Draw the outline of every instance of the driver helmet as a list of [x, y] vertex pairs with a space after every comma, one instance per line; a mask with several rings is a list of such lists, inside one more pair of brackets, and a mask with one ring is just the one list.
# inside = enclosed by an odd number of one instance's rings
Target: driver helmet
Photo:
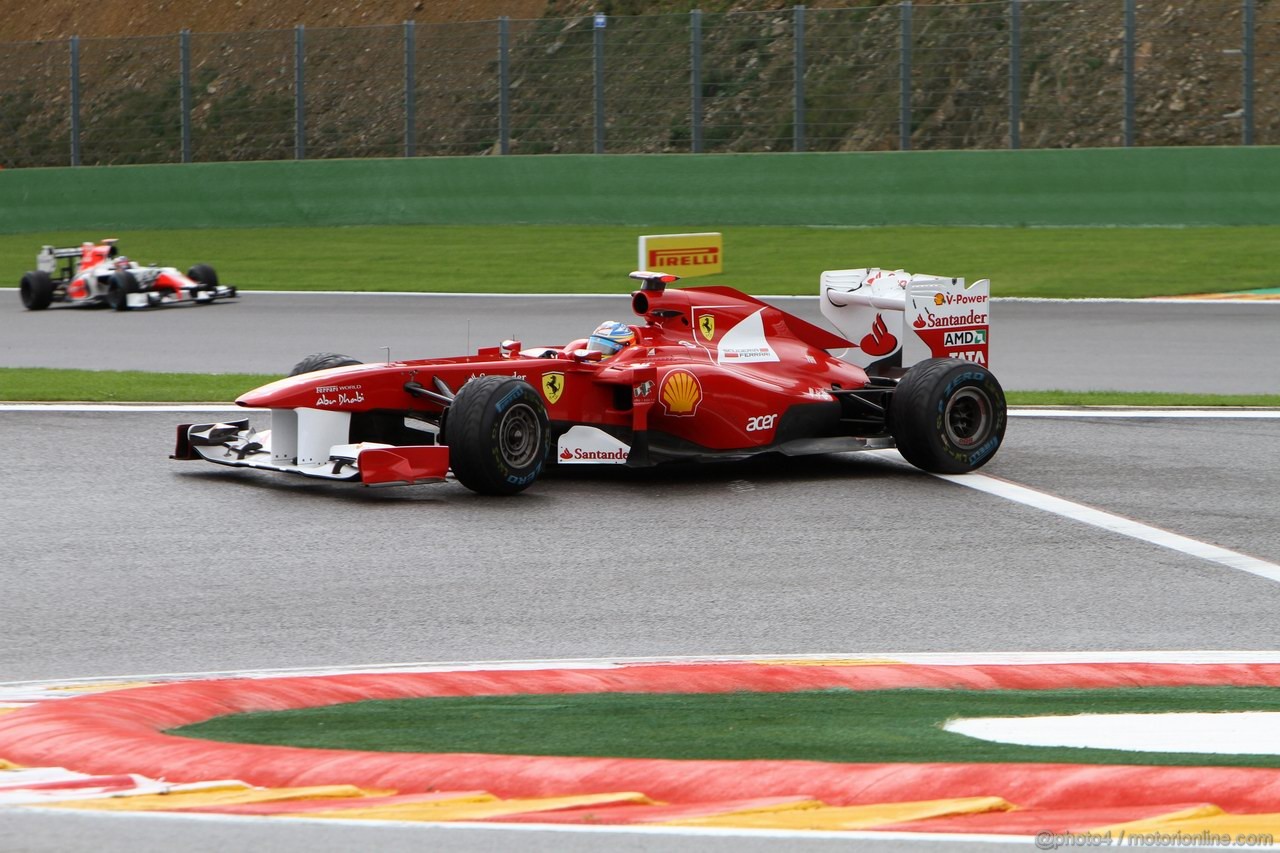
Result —
[[623, 323], [612, 321], [605, 321], [598, 326], [588, 339], [587, 350], [591, 352], [601, 352], [606, 360], [635, 342], [636, 335], [631, 327]]

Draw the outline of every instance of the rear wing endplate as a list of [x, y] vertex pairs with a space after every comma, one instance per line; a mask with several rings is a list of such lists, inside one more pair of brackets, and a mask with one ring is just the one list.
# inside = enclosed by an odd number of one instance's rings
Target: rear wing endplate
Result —
[[985, 365], [989, 364], [990, 282], [986, 278], [966, 286], [964, 279], [869, 268], [825, 271], [820, 276], [821, 311], [855, 346], [846, 352], [845, 358], [865, 368], [904, 368], [933, 357], [950, 357]]

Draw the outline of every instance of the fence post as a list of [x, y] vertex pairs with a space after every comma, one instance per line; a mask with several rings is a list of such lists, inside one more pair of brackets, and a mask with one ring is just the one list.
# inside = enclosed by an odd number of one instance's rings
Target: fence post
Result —
[[1010, 149], [1020, 149], [1021, 99], [1021, 51], [1020, 0], [1010, 0], [1010, 34], [1009, 91], [1009, 121], [1010, 125], [1009, 140]]
[[699, 9], [690, 10], [691, 92], [691, 153], [701, 153], [703, 149], [703, 134], [702, 119], [703, 115], [702, 94], [702, 53], [701, 49], [702, 31], [702, 14]]
[[505, 16], [500, 16], [499, 22], [499, 153], [505, 155], [510, 153], [510, 95], [509, 78], [510, 74], [509, 61], [509, 18]]
[[181, 155], [183, 164], [192, 162], [192, 108], [191, 85], [190, 50], [190, 30], [185, 29], [180, 32], [180, 70], [181, 132]]
[[594, 68], [594, 153], [599, 154], [604, 153], [605, 111], [604, 80], [604, 34], [607, 23], [607, 16], [602, 13], [594, 13], [593, 40]]
[[912, 35], [912, 0], [904, 0], [900, 5], [900, 84], [899, 149], [905, 151], [911, 149], [911, 63]]
[[407, 19], [404, 23], [404, 101], [405, 123], [404, 157], [415, 157], [416, 126], [415, 104], [416, 98], [415, 69], [416, 63], [415, 36], [415, 22]]
[[794, 31], [793, 35], [795, 59], [794, 64], [794, 102], [793, 151], [800, 152], [805, 150], [806, 129], [804, 76], [805, 72], [805, 5], [795, 5], [794, 10]]
[[1242, 105], [1242, 145], [1254, 145], [1254, 126], [1255, 60], [1256, 0], [1243, 0], [1243, 69], [1242, 74], [1243, 82]]
[[295, 30], [295, 160], [305, 160], [306, 152], [305, 123], [305, 33], [304, 25], [299, 24]]
[[1135, 139], [1135, 89], [1136, 55], [1135, 51], [1136, 37], [1136, 0], [1124, 0], [1124, 101], [1123, 130], [1125, 147], [1133, 147]]
[[70, 40], [70, 157], [70, 165], [75, 166], [81, 165], [80, 90], [79, 51], [79, 37], [73, 35]]

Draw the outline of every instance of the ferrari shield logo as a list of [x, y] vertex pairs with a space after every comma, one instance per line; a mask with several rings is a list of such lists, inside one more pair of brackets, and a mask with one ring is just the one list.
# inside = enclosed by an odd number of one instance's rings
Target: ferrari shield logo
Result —
[[698, 319], [698, 327], [702, 335], [707, 341], [711, 341], [714, 337], [715, 325], [715, 319], [713, 315], [707, 314], [703, 314]]
[[543, 393], [549, 404], [555, 404], [560, 398], [564, 389], [564, 374], [560, 372], [552, 372], [543, 374], [542, 379], [542, 387]]

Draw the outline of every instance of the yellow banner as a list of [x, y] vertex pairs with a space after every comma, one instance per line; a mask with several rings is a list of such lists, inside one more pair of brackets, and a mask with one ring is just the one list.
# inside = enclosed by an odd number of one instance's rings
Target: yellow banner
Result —
[[719, 232], [685, 234], [649, 235], [639, 237], [639, 268], [643, 270], [676, 274], [684, 278], [723, 273], [723, 237]]

